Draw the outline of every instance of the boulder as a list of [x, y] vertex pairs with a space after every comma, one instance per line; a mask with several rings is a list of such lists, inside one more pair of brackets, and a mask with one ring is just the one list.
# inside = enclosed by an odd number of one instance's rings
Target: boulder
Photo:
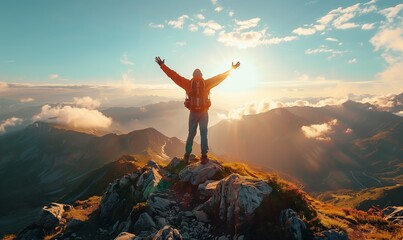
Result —
[[153, 237], [152, 240], [182, 240], [184, 239], [178, 230], [169, 226], [165, 226], [157, 232]]
[[141, 214], [138, 219], [135, 223], [134, 225], [134, 229], [138, 231], [150, 231], [158, 229], [157, 226], [151, 217], [148, 213], [145, 212]]
[[40, 216], [37, 222], [37, 224], [43, 228], [46, 233], [49, 232], [54, 232], [60, 225], [64, 225], [66, 223], [66, 219], [63, 218], [63, 214], [67, 211], [74, 207], [70, 205], [56, 203], [52, 203], [42, 208], [42, 211]]
[[131, 233], [125, 232], [123, 232], [119, 234], [114, 240], [134, 240], [136, 237], [137, 236]]
[[393, 222], [393, 223], [402, 225], [403, 223], [403, 207], [401, 206], [390, 206], [382, 210], [383, 215], [384, 215], [386, 220]]
[[285, 209], [281, 211], [280, 216], [280, 225], [283, 230], [286, 234], [289, 239], [298, 240], [302, 240], [303, 238], [302, 232], [307, 228], [305, 223], [300, 219], [298, 215], [294, 210], [290, 209]]
[[226, 226], [232, 226], [236, 228], [244, 223], [246, 219], [252, 216], [256, 208], [260, 206], [264, 198], [271, 193], [272, 189], [267, 183], [261, 180], [250, 178], [236, 174], [232, 174], [226, 178], [219, 181], [212, 197], [203, 204], [196, 208], [195, 210], [203, 210], [209, 215], [210, 219], [218, 219], [228, 225]]
[[215, 190], [216, 190], [217, 186], [217, 184], [221, 181], [206, 180], [208, 181], [206, 181], [198, 186], [198, 190], [202, 195], [210, 197], [213, 195]]
[[140, 176], [136, 184], [136, 188], [138, 189], [138, 192], [141, 192], [142, 199], [140, 200], [146, 200], [149, 195], [154, 192], [158, 189], [158, 185], [160, 181], [162, 178], [162, 174], [159, 172], [160, 168], [157, 163], [153, 162], [154, 161], [149, 161], [143, 172]]
[[199, 162], [193, 163], [185, 167], [179, 174], [180, 179], [185, 182], [189, 182], [193, 185], [195, 186], [205, 182], [206, 181], [212, 179], [216, 174], [221, 173], [224, 175], [224, 168], [218, 161], [214, 160], [210, 160], [207, 164], [202, 164]]
[[167, 211], [170, 207], [171, 206], [175, 204], [175, 202], [161, 197], [153, 194], [151, 195], [150, 195], [147, 201], [148, 206], [152, 209], [158, 212], [162, 212]]
[[130, 206], [137, 204], [135, 203], [146, 201], [149, 195], [158, 189], [158, 185], [162, 177], [161, 170], [157, 163], [153, 161], [149, 161], [145, 167], [141, 170], [141, 174], [136, 172], [126, 175], [121, 178], [114, 181], [111, 185], [110, 183], [102, 198], [99, 207], [100, 211], [99, 213], [101, 219], [109, 221], [115, 221], [119, 219], [125, 219], [131, 211]]

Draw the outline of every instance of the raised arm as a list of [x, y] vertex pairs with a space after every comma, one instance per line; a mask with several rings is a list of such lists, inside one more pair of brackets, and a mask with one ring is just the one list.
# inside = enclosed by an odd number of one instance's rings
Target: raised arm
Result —
[[155, 58], [156, 63], [159, 64], [160, 67], [168, 77], [172, 79], [176, 84], [187, 91], [189, 90], [190, 86], [190, 80], [187, 79], [183, 77], [167, 66], [165, 64], [165, 58], [163, 61], [159, 56]]
[[235, 63], [237, 64], [232, 63], [232, 65], [231, 69], [230, 69], [225, 72], [211, 78], [206, 80], [206, 86], [208, 89], [212, 89], [213, 88], [219, 84], [227, 78], [231, 71], [231, 70], [236, 69], [240, 66], [240, 62]]

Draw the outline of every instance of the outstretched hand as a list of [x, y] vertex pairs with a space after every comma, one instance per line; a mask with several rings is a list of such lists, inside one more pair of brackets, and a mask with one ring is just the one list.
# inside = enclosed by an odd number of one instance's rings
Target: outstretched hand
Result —
[[155, 62], [159, 65], [161, 66], [163, 63], [164, 65], [165, 59], [161, 60], [161, 59], [159, 56], [155, 58]]
[[240, 62], [238, 61], [236, 64], [232, 63], [232, 69], [236, 69], [240, 66]]

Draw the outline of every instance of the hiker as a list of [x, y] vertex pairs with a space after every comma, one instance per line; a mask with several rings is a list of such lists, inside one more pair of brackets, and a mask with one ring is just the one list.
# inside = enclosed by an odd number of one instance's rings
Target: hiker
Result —
[[165, 58], [163, 61], [158, 55], [155, 60], [168, 77], [172, 79], [175, 83], [186, 91], [186, 98], [184, 104], [190, 110], [188, 135], [185, 148], [184, 161], [188, 164], [190, 155], [192, 151], [193, 141], [197, 131], [197, 127], [199, 124], [201, 140], [201, 164], [206, 164], [209, 160], [207, 155], [208, 149], [207, 131], [208, 121], [208, 110], [211, 105], [210, 97], [209, 97], [211, 89], [219, 84], [225, 79], [227, 78], [231, 70], [239, 67], [241, 62], [232, 63], [232, 68], [225, 72], [214, 77], [204, 80], [202, 73], [199, 69], [195, 69], [193, 73], [193, 78], [190, 80], [181, 76], [165, 65]]

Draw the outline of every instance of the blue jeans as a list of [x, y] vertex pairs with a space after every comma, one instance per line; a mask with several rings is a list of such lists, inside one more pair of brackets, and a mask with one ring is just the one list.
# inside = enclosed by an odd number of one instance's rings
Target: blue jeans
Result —
[[195, 135], [196, 137], [197, 129], [198, 124], [200, 129], [201, 143], [201, 151], [202, 155], [207, 154], [208, 150], [207, 130], [208, 122], [208, 111], [198, 112], [190, 111], [189, 118], [189, 128], [188, 137], [186, 143], [186, 147], [185, 151], [189, 155], [192, 151], [193, 142]]

